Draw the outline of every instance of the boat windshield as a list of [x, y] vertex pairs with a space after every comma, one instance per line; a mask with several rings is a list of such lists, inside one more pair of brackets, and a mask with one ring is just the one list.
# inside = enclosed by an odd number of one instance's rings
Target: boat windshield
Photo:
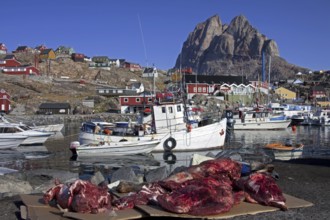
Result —
[[0, 129], [0, 133], [13, 133], [22, 132], [20, 130], [15, 127], [1, 127]]

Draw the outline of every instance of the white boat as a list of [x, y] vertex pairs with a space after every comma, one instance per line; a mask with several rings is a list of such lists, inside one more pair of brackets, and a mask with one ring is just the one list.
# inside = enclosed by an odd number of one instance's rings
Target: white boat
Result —
[[98, 144], [86, 144], [80, 145], [79, 141], [72, 142], [70, 145], [70, 150], [79, 157], [83, 157], [88, 156], [86, 157], [101, 156], [119, 156], [128, 155], [143, 154], [150, 153], [160, 142], [160, 140], [148, 140], [150, 141], [128, 142], [102, 142]]
[[23, 124], [13, 123], [0, 123], [0, 134], [15, 135], [19, 135], [28, 137], [21, 143], [21, 145], [25, 145], [42, 144], [52, 135], [52, 133], [46, 132], [36, 131]]
[[251, 111], [241, 112], [239, 118], [235, 120], [234, 125], [234, 130], [280, 130], [285, 129], [290, 125], [291, 121], [292, 120], [285, 118], [287, 117], [279, 116], [272, 116], [270, 112], [266, 111], [258, 111], [255, 110]]
[[328, 109], [318, 109], [313, 115], [313, 116], [312, 120], [311, 125], [322, 126], [330, 126], [330, 110]]
[[[213, 149], [223, 146], [225, 142], [227, 123], [227, 119], [225, 118], [213, 121], [207, 120], [203, 121], [184, 110], [186, 109], [182, 103], [165, 103], [167, 104], [154, 105], [151, 107], [153, 113], [138, 121], [141, 121], [138, 123], [126, 122], [118, 122], [108, 126], [108, 129], [102, 128], [102, 124], [100, 124], [101, 130], [100, 132], [94, 133], [97, 122], [87, 122], [83, 123], [79, 136], [79, 142], [83, 144], [98, 143], [102, 141], [109, 142], [118, 142], [123, 141], [134, 142], [158, 139], [162, 141], [153, 149], [153, 152], [174, 151], [189, 151]], [[104, 134], [107, 129], [111, 130], [109, 134]]]
[[[16, 148], [21, 144], [22, 144], [24, 140], [28, 138], [27, 136], [19, 135], [11, 133], [0, 133], [0, 144], [0, 149], [12, 149]], [[0, 132], [1, 132], [2, 129], [0, 127]]]
[[50, 132], [59, 132], [63, 129], [64, 125], [65, 124], [51, 124], [49, 125], [40, 125], [31, 127], [33, 130]]

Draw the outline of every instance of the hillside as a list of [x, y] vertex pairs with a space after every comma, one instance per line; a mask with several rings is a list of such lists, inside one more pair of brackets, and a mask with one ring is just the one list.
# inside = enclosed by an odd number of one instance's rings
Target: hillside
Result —
[[[75, 62], [68, 58], [61, 58], [49, 63], [44, 62], [37, 64], [42, 76], [17, 76], [1, 74], [0, 88], [4, 89], [11, 95], [12, 105], [13, 109], [19, 106], [20, 113], [33, 114], [37, 111], [40, 104], [46, 102], [69, 102], [72, 109], [82, 110], [82, 101], [86, 99], [94, 99], [95, 103], [95, 111], [106, 111], [110, 108], [115, 108], [118, 104], [118, 99], [114, 98], [107, 98], [102, 96], [96, 95], [96, 89], [103, 86], [120, 88], [124, 88], [130, 84], [132, 78], [144, 84], [146, 90], [151, 90], [153, 84], [152, 79], [141, 78], [142, 72], [130, 72], [129, 70], [121, 68], [113, 68], [110, 70], [89, 69], [87, 62], [81, 63]], [[158, 71], [159, 75], [155, 82], [156, 90], [164, 90], [164, 80], [166, 80], [166, 75], [163, 71]], [[33, 54], [18, 55], [15, 56], [23, 64], [33, 63]], [[61, 79], [61, 76], [65, 76], [69, 79]], [[82, 79], [84, 83], [79, 83]], [[92, 110], [87, 110], [87, 112]]]

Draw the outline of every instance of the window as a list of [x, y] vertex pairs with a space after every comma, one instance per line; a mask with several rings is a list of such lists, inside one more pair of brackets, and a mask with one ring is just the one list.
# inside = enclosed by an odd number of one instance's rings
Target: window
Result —
[[152, 98], [148, 98], [148, 102], [152, 102]]
[[171, 107], [169, 107], [168, 111], [169, 109], [169, 113], [173, 113], [173, 108]]
[[136, 102], [139, 103], [141, 102], [141, 99], [140, 98], [136, 98]]
[[127, 103], [128, 102], [128, 98], [124, 98], [124, 102]]
[[181, 112], [181, 105], [177, 105], [177, 112]]
[[206, 93], [206, 87], [203, 87], [203, 93]]
[[162, 113], [166, 113], [166, 107], [162, 107]]
[[200, 86], [198, 89], [199, 94], [202, 90], [202, 88]]
[[193, 92], [196, 93], [197, 91], [197, 87], [193, 87]]

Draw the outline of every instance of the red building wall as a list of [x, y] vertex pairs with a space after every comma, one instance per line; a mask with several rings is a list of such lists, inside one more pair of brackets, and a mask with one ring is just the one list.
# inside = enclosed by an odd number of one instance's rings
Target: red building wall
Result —
[[187, 84], [187, 92], [191, 94], [207, 94], [209, 93], [208, 89], [209, 91], [209, 85], [207, 84], [191, 83], [193, 84]]
[[31, 74], [40, 75], [40, 73], [38, 69], [32, 66], [27, 66], [29, 67], [6, 67], [2, 69], [2, 72], [5, 74], [22, 75], [27, 75]]
[[2, 63], [1, 61], [0, 66], [1, 67], [16, 67], [21, 66], [21, 63], [18, 61], [13, 59], [9, 59], [7, 60], [3, 60], [6, 62]]
[[0, 92], [0, 112], [4, 112], [8, 113], [10, 110], [10, 97], [9, 95], [5, 90], [1, 89]]
[[120, 105], [123, 106], [135, 106], [150, 105], [152, 104], [154, 99], [151, 97], [132, 96], [131, 96], [124, 96], [120, 97]]

